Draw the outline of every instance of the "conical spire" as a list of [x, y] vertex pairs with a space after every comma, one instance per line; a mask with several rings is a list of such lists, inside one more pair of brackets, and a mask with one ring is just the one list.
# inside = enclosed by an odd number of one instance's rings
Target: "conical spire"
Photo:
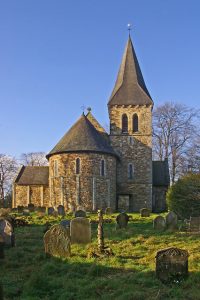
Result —
[[109, 100], [108, 104], [109, 106], [116, 105], [152, 105], [153, 102], [145, 84], [139, 64], [134, 50], [130, 35], [129, 36], [128, 41], [126, 45], [121, 64], [118, 74], [114, 89]]

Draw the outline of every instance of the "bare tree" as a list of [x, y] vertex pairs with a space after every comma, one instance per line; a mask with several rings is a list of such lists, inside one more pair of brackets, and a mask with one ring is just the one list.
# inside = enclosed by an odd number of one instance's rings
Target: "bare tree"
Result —
[[20, 158], [20, 161], [23, 165], [28, 166], [47, 166], [48, 164], [48, 162], [46, 158], [46, 154], [43, 152], [32, 152], [28, 153], [23, 153]]
[[11, 191], [12, 182], [16, 174], [18, 167], [18, 166], [17, 162], [15, 158], [4, 154], [0, 154], [0, 206], [4, 206], [5, 204], [5, 199], [7, 196]]
[[180, 167], [182, 163], [183, 158], [193, 143], [198, 134], [198, 129], [199, 110], [194, 109], [188, 107], [184, 105], [171, 102], [168, 102], [156, 108], [153, 114], [153, 138], [154, 142], [153, 155], [155, 159], [163, 160], [166, 158], [168, 158], [170, 169], [171, 181], [174, 182], [179, 175]]

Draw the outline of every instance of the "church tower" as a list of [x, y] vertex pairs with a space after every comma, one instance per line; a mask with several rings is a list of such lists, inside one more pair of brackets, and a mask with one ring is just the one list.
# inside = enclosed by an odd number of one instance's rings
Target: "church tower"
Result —
[[120, 158], [117, 165], [117, 210], [138, 211], [145, 206], [152, 210], [152, 114], [153, 102], [145, 84], [142, 74], [134, 49], [131, 38], [129, 37], [125, 49], [115, 85], [108, 103], [109, 116], [110, 120], [110, 138], [112, 146], [118, 154]]

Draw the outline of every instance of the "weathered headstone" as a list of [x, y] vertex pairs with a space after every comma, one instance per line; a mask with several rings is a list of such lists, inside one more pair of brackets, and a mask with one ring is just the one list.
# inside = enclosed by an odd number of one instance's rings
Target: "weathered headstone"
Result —
[[189, 231], [194, 232], [199, 232], [200, 230], [200, 217], [190, 217], [189, 224]]
[[58, 215], [62, 216], [66, 215], [65, 214], [64, 206], [62, 205], [60, 205], [57, 207]]
[[45, 233], [44, 238], [45, 253], [52, 256], [66, 258], [70, 256], [71, 254], [71, 246], [69, 233], [67, 229], [60, 225], [54, 225]]
[[24, 209], [23, 211], [23, 215], [26, 216], [30, 216], [30, 212], [29, 209]]
[[107, 207], [105, 210], [105, 214], [108, 215], [112, 214], [113, 212], [112, 208], [111, 207]]
[[173, 247], [165, 249], [164, 249], [157, 252], [156, 257], [156, 276], [163, 282], [179, 282], [183, 279], [185, 279], [188, 275], [188, 255], [189, 257], [188, 251]]
[[122, 228], [126, 228], [128, 224], [129, 218], [129, 217], [126, 213], [122, 212], [124, 213], [120, 213], [116, 218], [117, 226], [117, 228], [121, 229]]
[[34, 204], [30, 203], [29, 205], [28, 203], [28, 208], [30, 212], [34, 212], [35, 210], [35, 208]]
[[77, 217], [73, 219], [72, 219], [70, 228], [71, 242], [74, 243], [86, 244], [91, 242], [91, 225], [88, 219], [83, 217]]
[[173, 229], [171, 230], [176, 229], [177, 229], [178, 225], [178, 219], [176, 214], [172, 211], [170, 211], [166, 216], [166, 225], [168, 229]]
[[53, 215], [54, 209], [53, 207], [48, 207], [47, 211], [48, 215]]
[[70, 225], [71, 221], [69, 220], [63, 220], [60, 222], [60, 226], [61, 225], [66, 228], [68, 228], [66, 227], [70, 228]]
[[149, 217], [150, 215], [150, 210], [147, 208], [142, 208], [140, 211], [141, 218], [142, 217]]
[[3, 259], [4, 257], [4, 241], [2, 236], [0, 234], [0, 259]]
[[14, 247], [14, 236], [13, 229], [11, 224], [8, 220], [2, 219], [0, 221], [0, 234], [2, 237], [5, 244], [5, 245]]
[[75, 213], [75, 218], [78, 217], [80, 217], [85, 218], [86, 216], [86, 212], [83, 210], [77, 210]]
[[166, 227], [166, 223], [165, 218], [161, 216], [157, 216], [153, 221], [153, 228], [157, 230], [164, 230]]

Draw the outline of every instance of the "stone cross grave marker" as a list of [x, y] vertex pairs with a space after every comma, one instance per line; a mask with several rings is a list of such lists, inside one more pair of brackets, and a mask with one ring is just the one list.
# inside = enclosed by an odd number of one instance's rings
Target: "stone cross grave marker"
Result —
[[66, 258], [70, 256], [71, 254], [71, 246], [69, 232], [67, 229], [60, 225], [54, 225], [45, 233], [44, 237], [44, 241], [45, 253], [48, 255], [58, 257]]
[[0, 234], [0, 259], [3, 259], [4, 257], [4, 241], [2, 236]]
[[70, 226], [71, 240], [72, 243], [85, 244], [90, 243], [91, 241], [91, 225], [88, 219], [83, 217], [77, 217], [73, 219], [72, 218]]
[[178, 225], [178, 219], [176, 214], [172, 211], [170, 211], [166, 216], [166, 225], [168, 229], [173, 229], [171, 230], [176, 229], [177, 229]]
[[173, 247], [165, 249], [164, 249], [157, 252], [156, 257], [156, 274], [157, 278], [161, 280], [163, 282], [179, 282], [183, 279], [185, 279], [188, 275], [188, 255], [189, 257], [188, 251]]
[[122, 212], [124, 213], [120, 213], [116, 218], [117, 226], [117, 228], [121, 229], [122, 228], [126, 228], [128, 224], [129, 218], [129, 217], [126, 213]]
[[0, 234], [2, 237], [5, 244], [5, 245], [13, 247], [14, 245], [14, 237], [13, 228], [11, 224], [8, 220], [4, 219], [1, 219], [0, 222]]
[[75, 215], [75, 219], [77, 217], [81, 217], [86, 218], [86, 212], [83, 210], [78, 210], [76, 211], [74, 217]]
[[164, 230], [166, 227], [166, 223], [165, 218], [161, 216], [157, 216], [153, 221], [153, 228], [157, 230]]

